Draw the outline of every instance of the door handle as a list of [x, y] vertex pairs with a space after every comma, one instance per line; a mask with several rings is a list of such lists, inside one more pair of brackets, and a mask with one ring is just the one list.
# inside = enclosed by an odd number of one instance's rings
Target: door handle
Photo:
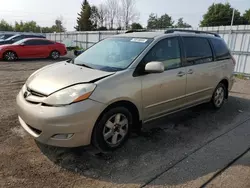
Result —
[[177, 76], [181, 77], [185, 75], [186, 73], [181, 71], [179, 72], [178, 72]]
[[187, 73], [188, 74], [193, 74], [193, 70], [191, 69], [189, 69]]

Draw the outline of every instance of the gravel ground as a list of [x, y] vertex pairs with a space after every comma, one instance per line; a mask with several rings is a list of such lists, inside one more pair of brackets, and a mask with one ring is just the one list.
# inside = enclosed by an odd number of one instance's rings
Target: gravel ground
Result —
[[[247, 120], [250, 115], [250, 81], [237, 79], [228, 101], [221, 110], [214, 112], [209, 105], [201, 105], [161, 119], [150, 124], [145, 125], [141, 136], [132, 136], [124, 147], [110, 154], [96, 155], [94, 148], [80, 148], [70, 149], [51, 147], [38, 143], [21, 128], [17, 120], [17, 115], [15, 109], [15, 97], [29, 75], [37, 69], [53, 62], [48, 60], [37, 60], [35, 61], [21, 61], [13, 63], [0, 62], [0, 162], [0, 187], [25, 187], [29, 188], [44, 187], [140, 187], [148, 184], [154, 180], [160, 175], [196, 151], [203, 147], [212, 140], [219, 137], [224, 133], [234, 128], [237, 123]], [[176, 177], [170, 180], [164, 185], [173, 187], [186, 184], [208, 174], [216, 170], [212, 168], [207, 168], [202, 174], [194, 174], [186, 178]], [[202, 179], [203, 184], [207, 179]], [[203, 164], [209, 166], [214, 164]]]

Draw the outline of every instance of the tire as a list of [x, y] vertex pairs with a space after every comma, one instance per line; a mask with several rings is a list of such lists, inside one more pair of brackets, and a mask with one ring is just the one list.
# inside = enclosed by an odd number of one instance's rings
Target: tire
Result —
[[5, 61], [13, 61], [17, 60], [17, 54], [13, 51], [8, 51], [4, 53], [3, 58]]
[[54, 60], [56, 60], [60, 58], [60, 52], [59, 52], [56, 50], [52, 51], [50, 54], [50, 58]]
[[211, 102], [214, 108], [216, 109], [220, 109], [224, 103], [226, 96], [227, 91], [225, 85], [223, 83], [219, 83], [214, 92], [212, 97]]
[[121, 107], [115, 107], [105, 112], [99, 119], [96, 123], [93, 131], [92, 138], [92, 144], [98, 149], [104, 152], [113, 151], [117, 149], [123, 145], [127, 140], [130, 134], [132, 125], [133, 125], [133, 117], [132, 115], [127, 108]]

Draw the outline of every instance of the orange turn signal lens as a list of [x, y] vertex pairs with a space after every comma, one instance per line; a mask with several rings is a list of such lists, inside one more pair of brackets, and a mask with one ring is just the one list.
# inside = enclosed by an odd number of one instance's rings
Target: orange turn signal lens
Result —
[[76, 99], [72, 102], [77, 102], [82, 101], [86, 99], [88, 99], [92, 92], [88, 92], [88, 93], [83, 94], [85, 95], [80, 96]]

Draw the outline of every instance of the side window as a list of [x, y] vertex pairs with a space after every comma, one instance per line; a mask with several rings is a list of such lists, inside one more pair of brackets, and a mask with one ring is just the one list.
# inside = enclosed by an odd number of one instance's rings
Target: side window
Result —
[[166, 70], [177, 68], [181, 66], [181, 61], [180, 48], [179, 43], [177, 38], [166, 38], [168, 39], [164, 39], [156, 44], [149, 52], [144, 58], [144, 63], [147, 63], [153, 61], [158, 61], [163, 63], [165, 67], [165, 71]]
[[42, 40], [40, 41], [41, 45], [49, 45], [54, 44], [52, 41]]
[[222, 39], [210, 39], [211, 42], [214, 48], [216, 59], [217, 60], [219, 60], [230, 59], [231, 57], [230, 53], [225, 43]]
[[27, 40], [29, 41], [25, 41], [24, 44], [27, 45], [33, 45], [33, 40]]
[[25, 42], [25, 45], [42, 45], [40, 40], [29, 40]]
[[213, 57], [211, 48], [209, 43], [207, 39], [206, 38], [192, 37], [183, 37], [184, 45], [186, 53], [186, 57], [188, 65], [200, 64], [205, 63], [211, 62], [213, 61]]

